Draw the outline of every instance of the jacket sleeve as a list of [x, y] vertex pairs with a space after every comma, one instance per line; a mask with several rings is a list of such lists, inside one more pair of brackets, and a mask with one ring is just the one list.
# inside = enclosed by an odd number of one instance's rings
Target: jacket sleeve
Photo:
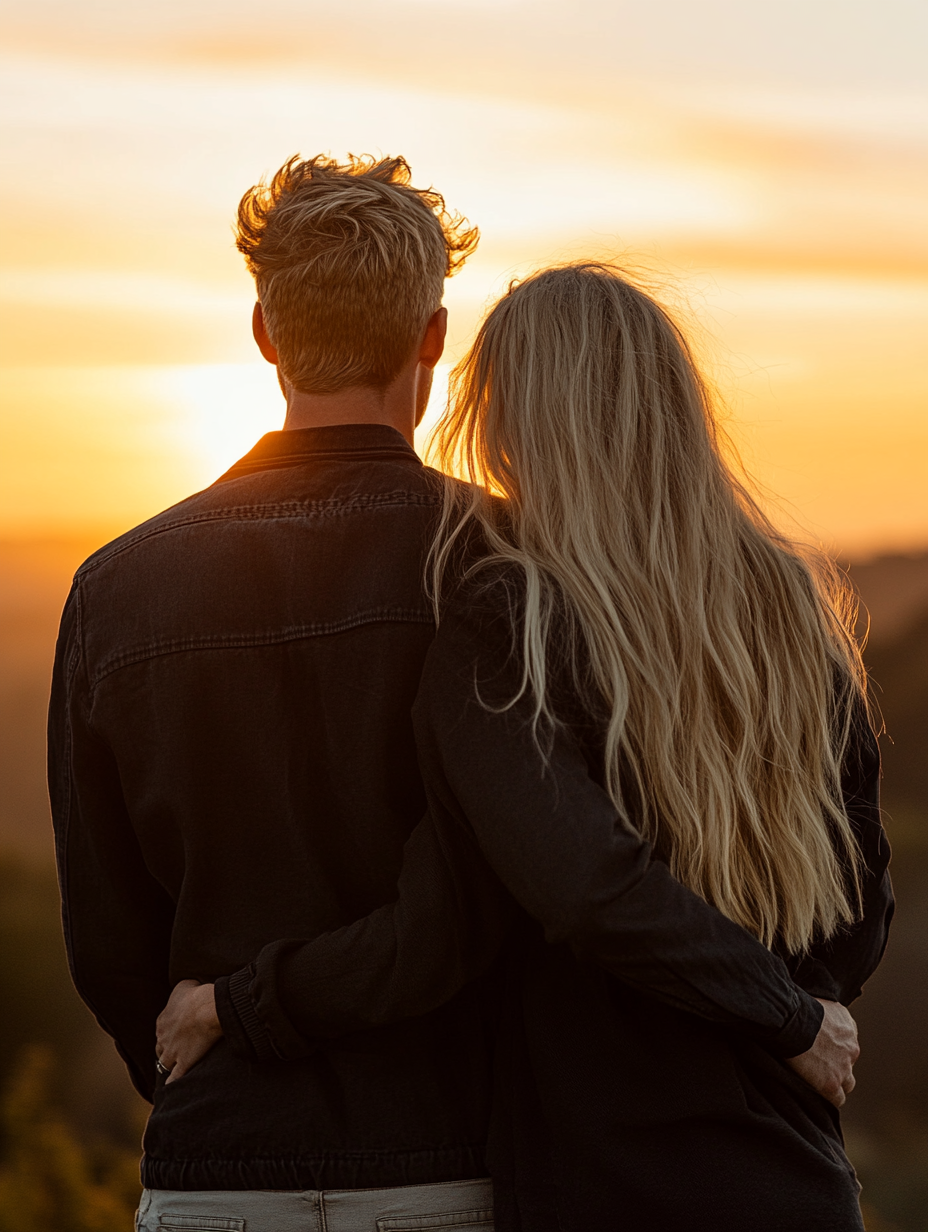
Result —
[[819, 1003], [795, 985], [783, 961], [747, 932], [674, 879], [646, 842], [624, 825], [606, 792], [594, 779], [576, 734], [564, 724], [554, 727], [543, 757], [533, 735], [527, 703], [503, 709], [478, 699], [473, 664], [481, 664], [480, 680], [499, 680], [487, 693], [492, 698], [511, 697], [520, 680], [507, 661], [511, 640], [495, 626], [464, 611], [443, 624], [431, 650], [416, 709], [421, 755], [433, 771], [426, 776], [431, 806], [469, 823], [489, 864], [525, 911], [542, 925], [549, 944], [569, 944], [579, 956], [597, 963], [625, 982], [676, 1007], [739, 1030], [784, 1058], [803, 1052], [813, 1044], [824, 1014]]
[[[232, 1038], [261, 1056], [294, 1055], [310, 1034], [328, 1034], [420, 1011], [446, 997], [492, 956], [505, 921], [505, 908], [493, 906], [489, 926], [481, 920], [480, 903], [501, 883], [524, 910], [542, 924], [548, 942], [569, 945], [622, 980], [677, 1007], [740, 1030], [783, 1057], [811, 1048], [821, 1023], [822, 1006], [793, 982], [783, 960], [674, 879], [644, 841], [623, 826], [608, 796], [595, 781], [575, 736], [564, 726], [554, 731], [547, 759], [540, 754], [523, 707], [488, 709], [476, 697], [474, 665], [493, 657], [484, 625], [463, 615], [444, 619], [428, 656], [414, 713], [420, 758], [432, 813], [409, 845], [398, 902], [349, 927], [310, 942], [287, 941], [264, 948], [255, 964], [216, 984], [220, 1018]], [[473, 877], [456, 880], [455, 862], [463, 851], [480, 888], [475, 898]], [[477, 942], [468, 960], [464, 947], [468, 937], [451, 934], [474, 926]], [[428, 987], [429, 997], [417, 1000], [409, 989]], [[391, 965], [399, 960], [405, 974], [402, 983]], [[376, 1018], [362, 1000], [371, 995]], [[467, 845], [470, 834], [480, 853]]]
[[450, 1000], [458, 991], [489, 968], [501, 948], [517, 908], [485, 860], [468, 827], [442, 825], [428, 812], [407, 840], [395, 900], [350, 925], [314, 939], [283, 939], [263, 947], [254, 963], [215, 983], [217, 1013], [228, 1043], [237, 1054], [263, 1060], [306, 1055], [323, 1039], [424, 1014]]
[[93, 730], [86, 661], [81, 646], [81, 583], [75, 582], [63, 613], [53, 673], [48, 730], [48, 775], [62, 903], [63, 929], [72, 978], [78, 992], [105, 1031], [113, 1037], [138, 1092], [151, 1101], [155, 1085], [155, 1021], [170, 992], [168, 962], [174, 903], [146, 869], [123, 799], [118, 770], [111, 751]]
[[879, 964], [885, 949], [894, 908], [894, 901], [889, 871], [890, 847], [882, 825], [879, 801], [880, 762], [878, 745], [862, 703], [857, 711], [844, 767], [842, 788], [846, 807], [858, 844], [861, 860], [860, 874], [861, 910], [859, 919], [827, 941], [816, 943], [804, 957], [787, 959], [794, 981], [812, 995], [848, 1005], [861, 995], [864, 984]]

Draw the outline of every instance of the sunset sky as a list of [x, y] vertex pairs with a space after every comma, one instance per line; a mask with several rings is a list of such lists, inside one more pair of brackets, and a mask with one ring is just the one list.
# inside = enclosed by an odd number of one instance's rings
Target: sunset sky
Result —
[[0, 536], [121, 530], [209, 482], [283, 416], [273, 370], [261, 361], [250, 338], [251, 283], [232, 241], [231, 223], [241, 192], [292, 154], [401, 153], [411, 162], [416, 184], [435, 186], [483, 231], [477, 255], [448, 286], [452, 361], [463, 352], [484, 309], [511, 278], [546, 262], [581, 256], [614, 258], [645, 271], [686, 322], [725, 399], [729, 427], [749, 468], [794, 518], [844, 555], [928, 545], [928, 107], [922, 82], [928, 6], [914, 0], [533, 0], [146, 0], [32, 0], [4, 10], [2, 33], [3, 228], [0, 273], [2, 415]]

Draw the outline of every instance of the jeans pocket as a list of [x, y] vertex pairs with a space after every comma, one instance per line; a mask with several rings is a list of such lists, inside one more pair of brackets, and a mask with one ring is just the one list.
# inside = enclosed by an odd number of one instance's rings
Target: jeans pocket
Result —
[[482, 1209], [441, 1214], [404, 1216], [376, 1219], [377, 1232], [444, 1232], [450, 1228], [453, 1232], [493, 1232], [493, 1209]]
[[182, 1214], [164, 1213], [159, 1216], [154, 1232], [246, 1232], [246, 1219], [213, 1216], [205, 1213], [188, 1215]]

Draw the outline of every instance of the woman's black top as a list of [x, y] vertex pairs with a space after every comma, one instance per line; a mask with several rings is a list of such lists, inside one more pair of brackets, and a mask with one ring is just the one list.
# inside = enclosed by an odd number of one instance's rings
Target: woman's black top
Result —
[[837, 1112], [783, 1063], [813, 1043], [822, 1015], [814, 996], [851, 1003], [882, 957], [892, 910], [888, 848], [878, 808], [879, 749], [861, 707], [845, 767], [844, 796], [865, 863], [863, 919], [802, 959], [777, 956], [675, 881], [647, 845], [623, 826], [603, 787], [598, 725], [581, 713], [552, 731], [543, 757], [531, 731], [529, 703], [500, 708], [519, 688], [509, 588], [500, 584], [469, 595], [446, 612], [429, 654], [414, 712], [419, 755], [431, 810], [408, 842], [396, 901], [355, 924], [316, 939], [280, 941], [263, 949], [255, 963], [216, 984], [217, 1006], [230, 1046], [252, 1056], [300, 1056], [317, 1040], [426, 1012], [449, 999], [467, 981], [495, 968], [498, 1018], [493, 1115], [486, 1160], [494, 1182], [497, 1232], [850, 1232], [861, 1227], [857, 1183], [843, 1148]]

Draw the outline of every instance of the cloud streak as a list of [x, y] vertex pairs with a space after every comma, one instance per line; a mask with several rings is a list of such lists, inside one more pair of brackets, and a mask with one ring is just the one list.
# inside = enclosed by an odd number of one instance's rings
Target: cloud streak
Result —
[[[919, 333], [928, 315], [928, 236], [923, 225], [925, 112], [913, 70], [919, 15], [902, 0], [846, 0], [836, 27], [832, 0], [786, 0], [777, 6], [660, 0], [647, 5], [587, 0], [484, 5], [456, 0], [305, 2], [272, 0], [257, 13], [242, 0], [114, 4], [88, 0], [36, 0], [0, 18], [8, 50], [1, 66], [5, 182], [0, 192], [0, 335], [15, 397], [7, 402], [6, 430], [17, 475], [17, 507], [98, 518], [113, 450], [147, 476], [130, 500], [106, 495], [106, 510], [153, 511], [249, 431], [241, 396], [227, 443], [204, 453], [203, 426], [220, 433], [223, 395], [244, 372], [242, 389], [267, 389], [267, 374], [254, 366], [247, 316], [254, 291], [232, 242], [231, 221], [241, 191], [296, 151], [404, 153], [418, 182], [435, 184], [484, 234], [478, 255], [449, 286], [453, 358], [462, 352], [484, 307], [509, 281], [541, 263], [575, 257], [619, 258], [647, 269], [694, 327], [763, 474], [803, 510], [822, 535], [848, 546], [928, 540], [928, 514], [917, 514], [899, 479], [924, 445], [916, 410], [928, 390]], [[51, 490], [40, 473], [52, 420], [82, 467], [61, 466]], [[127, 397], [146, 410], [142, 418], [119, 411]], [[858, 512], [841, 493], [850, 483], [858, 492]], [[152, 437], [158, 415], [174, 427]]]

